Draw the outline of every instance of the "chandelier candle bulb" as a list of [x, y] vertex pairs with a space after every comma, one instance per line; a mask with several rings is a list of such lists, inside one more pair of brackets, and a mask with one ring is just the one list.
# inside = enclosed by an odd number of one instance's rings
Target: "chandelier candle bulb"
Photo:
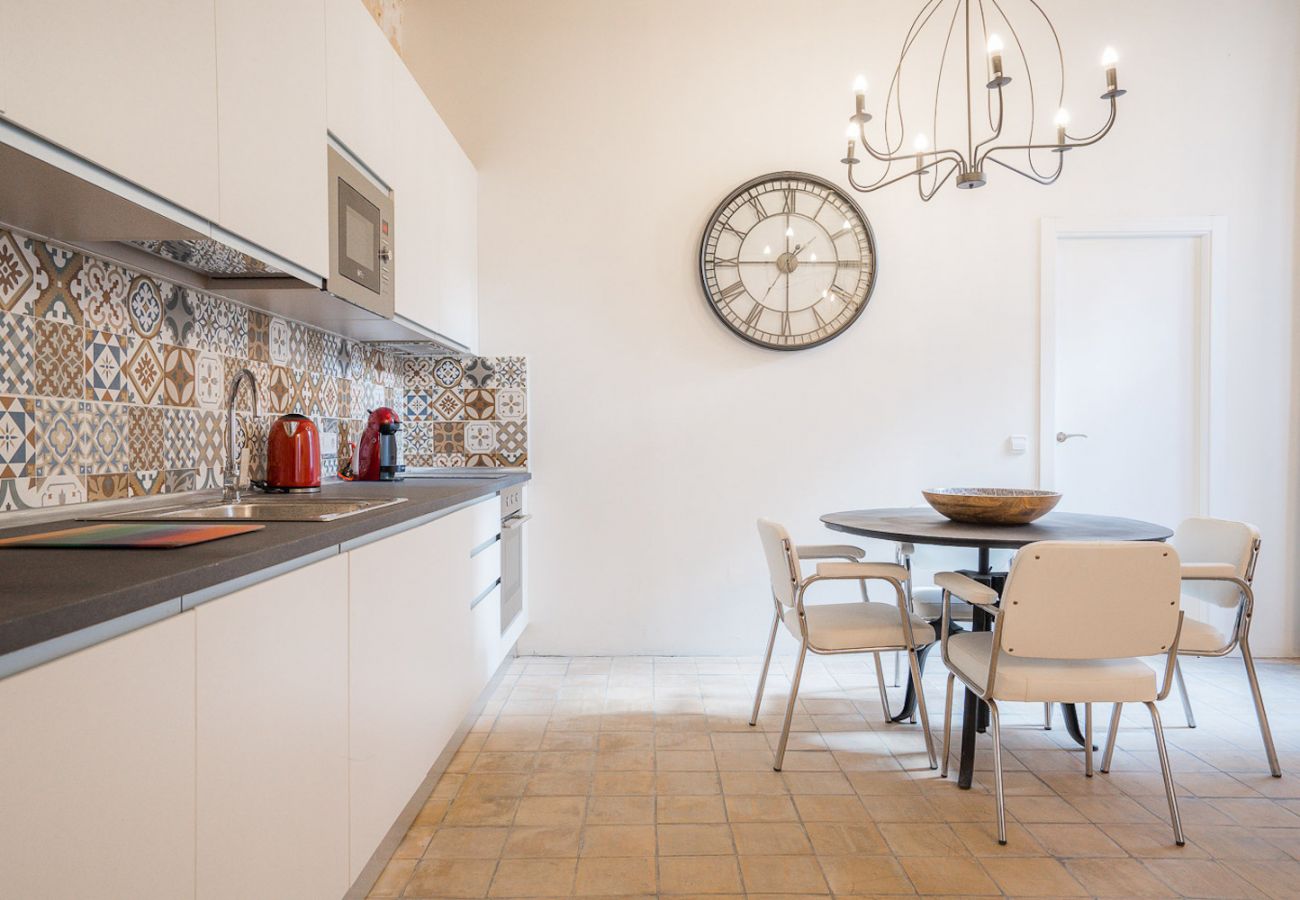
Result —
[[1107, 92], [1102, 95], [1102, 99], [1112, 99], [1126, 93], [1118, 88], [1117, 79], [1117, 69], [1118, 55], [1113, 47], [1107, 46], [1103, 53], [1101, 62], [1104, 69], [1107, 85]]
[[1058, 145], [1063, 147], [1066, 143], [1066, 128], [1070, 121], [1068, 111], [1061, 107], [1057, 112], [1054, 120], [1057, 128], [1057, 141]]
[[990, 36], [987, 45], [993, 77], [986, 86], [991, 89], [1003, 86], [1009, 79], [1004, 80], [1003, 71], [1003, 59], [1002, 54], [1004, 47], [1000, 36], [995, 33]]
[[855, 80], [854, 84], [855, 104], [855, 111], [856, 115], [861, 116], [865, 113], [865, 97], [867, 89], [867, 81], [864, 75], [859, 75]]

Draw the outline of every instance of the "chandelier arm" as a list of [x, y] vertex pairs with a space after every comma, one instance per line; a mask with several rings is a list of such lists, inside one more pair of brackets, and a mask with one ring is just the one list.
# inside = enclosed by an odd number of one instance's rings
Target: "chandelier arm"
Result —
[[1044, 185], [1050, 185], [1058, 179], [1063, 169], [1063, 160], [1064, 154], [1058, 154], [1058, 164], [1055, 172], [1049, 176], [1039, 175], [1036, 170], [1031, 174], [1001, 160], [986, 154], [985, 159], [1037, 183]]
[[[981, 44], [986, 46], [989, 39], [986, 15], [984, 5], [984, 0], [978, 0], [978, 7], [980, 16], [981, 38]], [[992, 92], [988, 91], [986, 95], [986, 114], [990, 130], [996, 129], [993, 117]], [[985, 58], [986, 67], [986, 83], [991, 80], [992, 71], [990, 58], [987, 54]], [[1000, 109], [998, 117], [1002, 115]], [[999, 102], [1002, 99], [999, 94]]]
[[920, 178], [918, 178], [918, 194], [924, 202], [928, 202], [938, 191], [952, 176], [958, 169], [957, 163], [953, 163], [943, 177], [939, 179], [936, 171], [935, 175], [937, 180], [929, 192], [925, 191], [922, 187]]
[[[915, 152], [907, 153], [880, 152], [871, 146], [866, 135], [865, 123], [860, 123], [860, 135], [863, 148], [874, 158], [887, 164], [901, 161], [914, 160], [917, 154]], [[947, 158], [958, 161], [965, 167], [965, 160], [957, 149], [950, 148], [942, 150], [926, 151], [925, 156], [935, 156], [937, 160]]]
[[1069, 142], [1066, 146], [1081, 147], [1096, 143], [1107, 135], [1115, 123], [1117, 116], [1117, 101], [1116, 97], [1110, 97], [1110, 112], [1107, 122], [1095, 133], [1087, 137], [1074, 137], [1067, 134]]
[[958, 0], [953, 12], [940, 57], [939, 67], [935, 84], [931, 131], [936, 146], [939, 142], [938, 131], [938, 113], [942, 82], [947, 57], [958, 14], [963, 7], [963, 1], [968, 4], [969, 0]]
[[[1036, 122], [1036, 105], [1033, 72], [1019, 35], [998, 0], [990, 0], [1002, 17], [1015, 43], [1024, 66], [1029, 92], [1029, 126], [1025, 145], [1017, 145], [1027, 147], [1033, 144], [1034, 129]], [[1048, 177], [1038, 171], [1031, 150], [1026, 151], [1026, 160], [1031, 170], [1038, 179]], [[1034, 3], [1039, 12], [1046, 18], [1045, 13]], [[1049, 26], [1055, 36], [1055, 30], [1048, 19]], [[1058, 39], [1058, 57], [1061, 53]], [[1063, 68], [1063, 56], [1061, 63]]]
[[[996, 125], [993, 132], [989, 137], [975, 145], [973, 159], [974, 168], [979, 169], [978, 162], [982, 148], [995, 141], [1001, 136], [1004, 120], [1004, 112], [1005, 112], [1002, 86], [998, 85], [996, 89], [998, 100], [998, 115]], [[992, 94], [993, 90], [988, 92]]]
[[[884, 136], [887, 153], [892, 154], [902, 147], [906, 134], [906, 130], [902, 107], [902, 68], [907, 54], [930, 20], [947, 0], [927, 0], [912, 22], [904, 39], [899, 58], [892, 76], [886, 98], [884, 116]], [[892, 146], [889, 137], [889, 124], [891, 110], [896, 110], [899, 126], [898, 146]], [[865, 145], [865, 129], [863, 133]]]
[[[1107, 123], [1099, 130], [1086, 138], [1075, 139], [1071, 138], [1063, 145], [1058, 143], [1036, 144], [1002, 145], [992, 147], [985, 151], [977, 162], [981, 165], [985, 161], [990, 159], [993, 153], [1005, 150], [1024, 150], [1030, 153], [1035, 150], [1059, 150], [1063, 147], [1068, 148], [1084, 147], [1097, 143], [1107, 135], [1115, 123], [1117, 116], [1117, 104], [1115, 98], [1111, 98], [1111, 112]], [[1042, 175], [1034, 168], [1035, 173]], [[993, 162], [1000, 162], [994, 158]], [[1058, 175], [1060, 166], [1058, 164]]]
[[[920, 169], [898, 175], [886, 181], [879, 181], [866, 185], [860, 184], [854, 179], [852, 171], [853, 165], [849, 164], [847, 179], [850, 185], [856, 190], [863, 193], [868, 193], [918, 175], [937, 165], [944, 160], [936, 160], [926, 164]], [[948, 160], [956, 165], [956, 161]]]

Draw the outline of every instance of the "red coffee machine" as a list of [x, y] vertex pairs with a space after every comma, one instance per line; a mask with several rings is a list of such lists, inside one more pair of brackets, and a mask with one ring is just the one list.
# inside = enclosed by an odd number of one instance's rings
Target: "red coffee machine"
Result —
[[370, 413], [367, 425], [358, 442], [354, 480], [367, 481], [397, 481], [397, 433], [402, 427], [396, 412], [389, 407], [380, 407]]
[[321, 459], [320, 436], [316, 426], [309, 418], [296, 413], [280, 417], [271, 427], [268, 437], [265, 490], [284, 492], [315, 492], [321, 489]]

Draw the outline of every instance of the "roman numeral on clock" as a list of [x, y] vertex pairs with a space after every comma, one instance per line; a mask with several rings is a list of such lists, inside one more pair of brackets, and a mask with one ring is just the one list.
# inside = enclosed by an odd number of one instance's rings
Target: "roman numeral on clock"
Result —
[[739, 295], [745, 292], [745, 287], [743, 281], [739, 280], [734, 283], [720, 290], [720, 296], [723, 301], [729, 302]]
[[764, 308], [761, 304], [755, 303], [751, 310], [744, 318], [745, 324], [752, 326], [756, 324], [761, 315]]

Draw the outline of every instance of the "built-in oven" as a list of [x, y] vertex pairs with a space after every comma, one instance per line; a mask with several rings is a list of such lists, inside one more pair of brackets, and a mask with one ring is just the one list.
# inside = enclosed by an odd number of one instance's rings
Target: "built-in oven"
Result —
[[500, 613], [501, 633], [505, 634], [523, 609], [523, 579], [524, 525], [532, 517], [525, 513], [523, 507], [524, 490], [522, 484], [500, 491], [501, 509], [501, 580]]
[[328, 162], [330, 217], [330, 269], [325, 287], [329, 292], [370, 311], [391, 318], [394, 314], [393, 196], [331, 145], [327, 149]]

